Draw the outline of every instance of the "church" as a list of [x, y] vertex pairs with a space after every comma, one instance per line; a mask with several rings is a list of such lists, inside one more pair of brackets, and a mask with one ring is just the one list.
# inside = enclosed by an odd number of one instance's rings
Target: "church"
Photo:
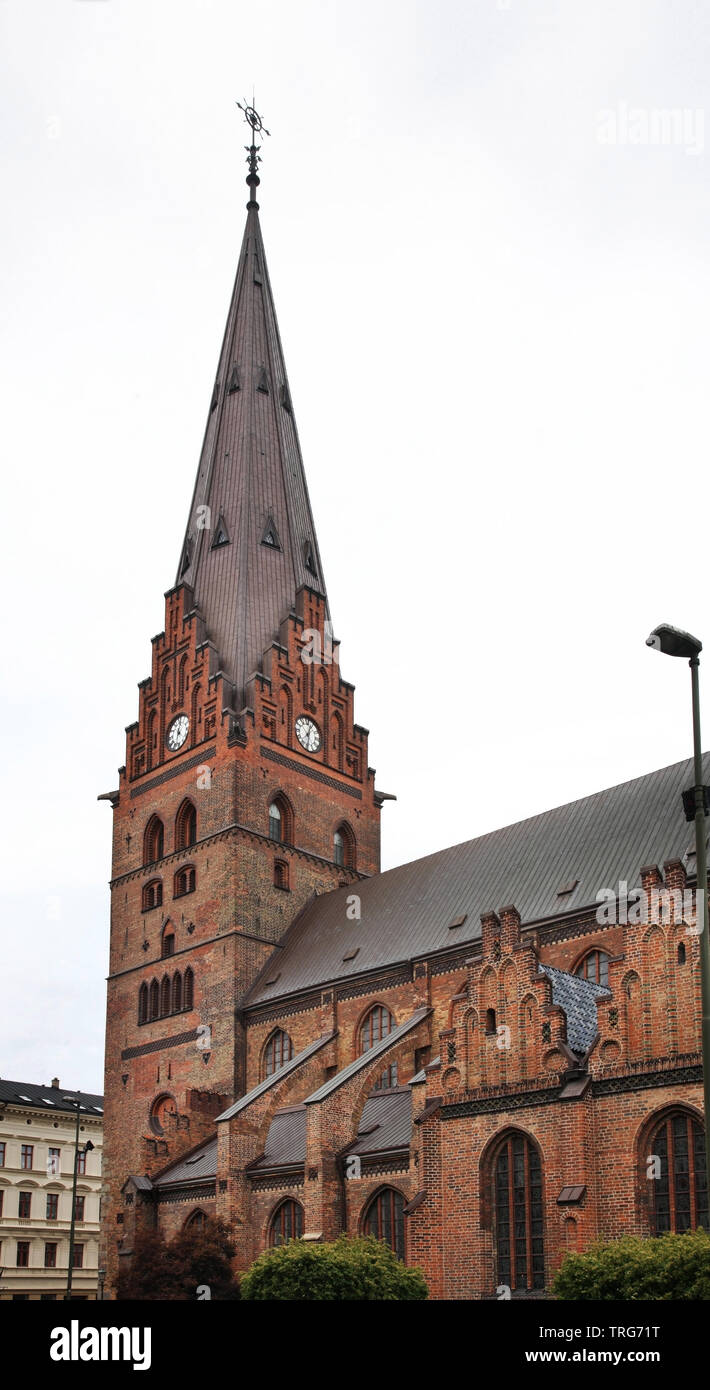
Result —
[[707, 1222], [693, 829], [683, 815], [682, 792], [693, 783], [692, 762], [672, 766], [381, 873], [380, 818], [389, 794], [378, 789], [333, 628], [265, 255], [257, 202], [259, 117], [251, 108], [247, 218], [175, 583], [165, 596], [165, 629], [152, 639], [151, 673], [139, 683], [138, 718], [128, 727], [117, 789], [104, 794], [113, 815], [110, 956], [107, 1001], [102, 1255], [109, 1297], [142, 1229], [158, 1226], [167, 1236], [216, 1214], [231, 1225], [241, 1271], [269, 1246], [371, 1232], [424, 1272], [433, 1299], [545, 1298], [563, 1256], [601, 1237], [685, 1230]]

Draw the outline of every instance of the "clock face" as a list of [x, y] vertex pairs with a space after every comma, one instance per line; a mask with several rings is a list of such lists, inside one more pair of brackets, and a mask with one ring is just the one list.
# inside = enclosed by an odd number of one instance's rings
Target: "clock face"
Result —
[[296, 720], [295, 727], [296, 735], [303, 748], [307, 751], [314, 752], [320, 748], [321, 742], [321, 734], [315, 722], [306, 716], [301, 716]]
[[187, 737], [189, 726], [189, 720], [187, 714], [181, 714], [174, 719], [168, 728], [167, 737], [167, 745], [170, 750], [175, 751], [182, 747]]

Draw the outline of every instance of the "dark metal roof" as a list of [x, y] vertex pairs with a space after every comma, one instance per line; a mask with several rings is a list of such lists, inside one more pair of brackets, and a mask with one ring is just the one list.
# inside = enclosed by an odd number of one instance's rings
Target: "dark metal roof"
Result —
[[539, 969], [551, 979], [553, 1004], [563, 1009], [567, 1023], [567, 1042], [572, 1051], [581, 1055], [588, 1051], [597, 1036], [598, 1026], [596, 1002], [598, 998], [610, 998], [612, 993], [609, 989], [545, 964], [540, 964]]
[[264, 1154], [252, 1167], [252, 1171], [260, 1169], [281, 1166], [301, 1165], [305, 1163], [306, 1153], [306, 1111], [305, 1104], [286, 1108], [274, 1115], [267, 1135]]
[[153, 1187], [158, 1189], [180, 1183], [192, 1183], [204, 1180], [215, 1180], [217, 1161], [217, 1137], [213, 1136], [197, 1149], [180, 1158], [153, 1179]]
[[282, 1080], [333, 1038], [336, 1035], [332, 1032], [323, 1035], [311, 1042], [308, 1046], [237, 1101], [217, 1118], [217, 1123], [230, 1119]]
[[420, 1022], [433, 1011], [428, 1007], [424, 1006], [419, 1008], [406, 1020], [393, 1029], [389, 1034], [331, 1078], [304, 1100], [306, 1105], [320, 1102], [362, 1070], [370, 1066], [373, 1060], [386, 1052]]
[[16, 1106], [30, 1106], [50, 1113], [55, 1110], [76, 1114], [76, 1106], [64, 1100], [64, 1096], [81, 1095], [81, 1109], [89, 1115], [99, 1119], [103, 1116], [104, 1099], [102, 1095], [75, 1092], [69, 1087], [54, 1087], [16, 1081], [0, 1079], [0, 1101]]
[[[408, 1086], [374, 1093], [365, 1102], [357, 1135], [349, 1146], [348, 1152], [362, 1155], [408, 1148], [411, 1135], [411, 1093]], [[306, 1158], [306, 1104], [284, 1108], [274, 1115], [267, 1135], [264, 1154], [249, 1169], [254, 1173], [270, 1168], [303, 1166]]]
[[[289, 931], [278, 954], [279, 981], [271, 987], [258, 980], [244, 1000], [247, 1006], [278, 998], [324, 983], [349, 978], [480, 938], [480, 914], [513, 902], [525, 923], [564, 916], [595, 903], [600, 888], [615, 889], [620, 881], [638, 884], [640, 867], [672, 858], [683, 858], [691, 846], [694, 829], [685, 822], [680, 793], [693, 783], [692, 761], [685, 761], [543, 813], [364, 880], [356, 886], [361, 900], [361, 920], [351, 921], [345, 906], [353, 885], [314, 898]], [[342, 958], [358, 946], [357, 960], [345, 963]], [[710, 755], [705, 755], [705, 780], [710, 782]], [[456, 917], [466, 917], [459, 929], [449, 929]], [[574, 890], [559, 895], [575, 879]]]
[[348, 1151], [361, 1155], [408, 1147], [411, 1139], [412, 1119], [412, 1097], [409, 1086], [375, 1092], [369, 1097], [364, 1106], [356, 1139]]
[[[266, 262], [258, 214], [253, 208], [248, 214], [197, 474], [197, 478], [176, 580], [191, 585], [209, 637], [218, 652], [220, 665], [241, 696], [247, 677], [260, 668], [263, 652], [278, 638], [280, 623], [294, 606], [297, 589], [306, 584], [326, 596], [326, 592]], [[267, 530], [274, 531], [277, 544], [263, 543]], [[228, 538], [220, 545], [219, 524]]]

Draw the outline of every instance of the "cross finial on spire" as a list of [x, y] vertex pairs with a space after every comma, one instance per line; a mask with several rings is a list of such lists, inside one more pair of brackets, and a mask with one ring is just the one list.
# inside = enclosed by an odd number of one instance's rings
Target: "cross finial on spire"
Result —
[[259, 205], [254, 196], [255, 190], [260, 182], [257, 167], [261, 160], [259, 153], [261, 146], [255, 143], [256, 136], [261, 134], [270, 135], [253, 104], [254, 96], [251, 105], [244, 98], [244, 104], [237, 102], [237, 106], [243, 111], [245, 120], [251, 128], [252, 134], [252, 144], [246, 147], [249, 172], [246, 181], [250, 188], [251, 192], [247, 208], [258, 210]]

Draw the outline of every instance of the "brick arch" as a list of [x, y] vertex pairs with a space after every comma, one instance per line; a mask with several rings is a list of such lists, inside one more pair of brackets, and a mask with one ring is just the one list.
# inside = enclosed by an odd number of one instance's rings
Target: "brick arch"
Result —
[[698, 1124], [704, 1134], [704, 1115], [693, 1105], [687, 1101], [665, 1102], [649, 1115], [645, 1116], [638, 1127], [633, 1140], [633, 1164], [636, 1177], [636, 1210], [645, 1227], [644, 1234], [652, 1234], [653, 1224], [653, 1190], [650, 1184], [656, 1179], [649, 1179], [647, 1175], [647, 1161], [650, 1154], [650, 1143], [656, 1129], [667, 1119], [679, 1114], [685, 1115]]
[[197, 841], [197, 808], [191, 798], [187, 797], [182, 802], [175, 817], [174, 846], [176, 851], [191, 848]]
[[305, 1230], [305, 1206], [302, 1189], [298, 1189], [298, 1195], [292, 1191], [288, 1191], [279, 1195], [275, 1203], [267, 1213], [262, 1224], [261, 1239], [261, 1249], [268, 1249], [271, 1245], [271, 1234], [275, 1219], [283, 1208], [289, 1203], [294, 1203], [296, 1207], [300, 1209], [301, 1217], [301, 1230]]
[[529, 990], [519, 1002], [517, 1011], [518, 1041], [519, 1058], [521, 1075], [526, 1078], [537, 1075], [539, 1068], [539, 1047], [540, 1037], [539, 1014], [539, 1003], [537, 997]]
[[294, 840], [295, 818], [292, 802], [280, 786], [268, 793], [266, 806], [267, 822], [269, 817], [269, 809], [273, 803], [278, 806], [281, 814], [281, 840], [272, 842], [293, 845]]
[[539, 1162], [540, 1176], [540, 1207], [542, 1226], [542, 1252], [545, 1276], [548, 1272], [554, 1243], [550, 1238], [546, 1213], [545, 1188], [545, 1158], [542, 1146], [536, 1135], [520, 1126], [506, 1125], [489, 1139], [482, 1151], [479, 1162], [480, 1226], [487, 1249], [487, 1261], [497, 1283], [499, 1273], [496, 1245], [494, 1185], [496, 1164], [503, 1148], [509, 1140], [522, 1139], [535, 1151]]
[[[382, 1182], [372, 1192], [368, 1193], [363, 1202], [359, 1213], [357, 1225], [358, 1235], [366, 1235], [365, 1224], [374, 1205], [386, 1194], [395, 1194], [401, 1201], [403, 1207], [407, 1204], [408, 1198], [395, 1183]], [[407, 1254], [406, 1222], [402, 1211], [402, 1260], [406, 1264]]]
[[164, 826], [162, 819], [156, 814], [152, 814], [145, 827], [143, 843], [143, 864], [146, 866], [156, 862], [164, 856], [165, 844]]
[[624, 1015], [624, 1036], [626, 1047], [627, 1057], [631, 1058], [640, 1056], [643, 1048], [643, 1003], [641, 979], [635, 970], [626, 971], [621, 983], [621, 998]]
[[643, 934], [643, 989], [642, 994], [644, 1005], [644, 1048], [647, 1056], [656, 1057], [666, 1056], [670, 1048], [668, 1021], [668, 958], [666, 933], [660, 926], [654, 924]]
[[198, 741], [198, 726], [201, 719], [201, 711], [199, 706], [199, 702], [201, 698], [201, 685], [198, 683], [193, 686], [191, 698], [191, 714], [190, 725], [191, 741], [193, 745]]
[[352, 1104], [348, 1105], [349, 1124], [351, 1137], [357, 1133], [365, 1103], [372, 1093], [374, 1083], [385, 1068], [395, 1064], [399, 1067], [408, 1052], [413, 1053], [418, 1047], [431, 1045], [430, 1022], [432, 1015], [424, 1019], [412, 1030], [401, 1038], [387, 1054], [386, 1059], [381, 1055], [359, 1073], [359, 1087], [354, 1093]]
[[276, 736], [279, 741], [289, 746], [293, 746], [293, 694], [288, 685], [284, 684], [280, 688], [278, 696], [277, 723]]
[[343, 843], [343, 854], [342, 867], [354, 870], [357, 868], [357, 843], [354, 830], [347, 820], [342, 819], [332, 822], [331, 841], [333, 857], [335, 861], [335, 835], [340, 833]]
[[393, 1021], [390, 1033], [397, 1024], [396, 1014], [383, 999], [374, 999], [370, 998], [364, 1006], [357, 1019], [354, 1028], [351, 1056], [353, 1060], [363, 1055], [360, 1050], [360, 1035], [362, 1027], [369, 1014], [377, 1007], [384, 1009], [389, 1014]]
[[[267, 1075], [266, 1066], [269, 1047], [275, 1042], [276, 1038], [282, 1035], [288, 1041], [285, 1050], [288, 1054], [280, 1065], [285, 1065], [285, 1062], [291, 1060], [295, 1054], [291, 1036], [287, 1030], [277, 1025], [271, 1030], [262, 1047], [259, 1059], [259, 1079], [266, 1079]], [[278, 1068], [274, 1068], [268, 1075], [273, 1075]]]
[[197, 1207], [190, 1212], [183, 1223], [182, 1230], [186, 1231], [194, 1226], [201, 1227], [206, 1223], [209, 1218], [208, 1214], [201, 1207]]
[[587, 939], [583, 947], [575, 957], [569, 969], [569, 973], [574, 975], [589, 955], [596, 951], [605, 956], [610, 960], [612, 956], [612, 952], [608, 949], [608, 945], [601, 944], [601, 941]]
[[339, 711], [334, 711], [332, 718], [332, 735], [331, 742], [335, 745], [328, 749], [329, 756], [328, 761], [337, 768], [342, 771], [344, 767], [345, 733], [345, 727], [343, 719]]
[[465, 1055], [463, 1060], [465, 1067], [465, 1078], [466, 1084], [470, 1089], [480, 1082], [480, 1063], [481, 1027], [478, 1013], [475, 1008], [468, 1008], [464, 1013], [462, 1021], [464, 1038], [464, 1047]]

